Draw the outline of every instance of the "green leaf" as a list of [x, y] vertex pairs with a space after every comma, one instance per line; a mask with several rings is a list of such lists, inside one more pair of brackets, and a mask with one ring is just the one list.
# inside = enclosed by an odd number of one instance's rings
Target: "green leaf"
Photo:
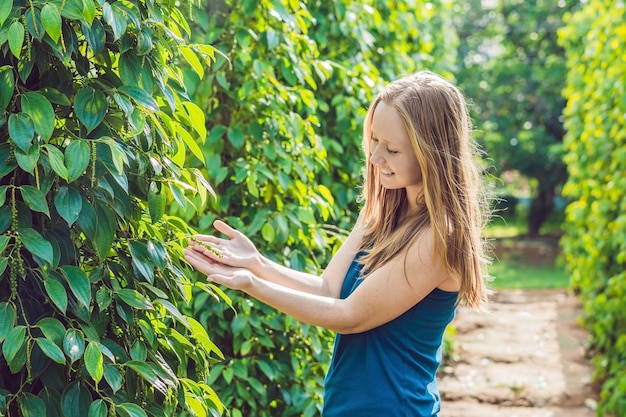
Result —
[[13, 67], [7, 65], [0, 67], [0, 114], [7, 109], [8, 105], [13, 97], [15, 84], [15, 80], [13, 72]]
[[106, 33], [103, 25], [99, 19], [95, 19], [89, 27], [83, 22], [82, 29], [84, 34], [87, 41], [89, 45], [92, 49], [95, 54], [99, 54], [103, 49], [105, 45], [106, 39]]
[[34, 144], [27, 150], [29, 151], [23, 152], [22, 150], [18, 149], [15, 150], [15, 158], [18, 164], [24, 171], [34, 175], [34, 171], [40, 156], [40, 147], [38, 144]]
[[87, 417], [107, 417], [108, 413], [108, 408], [105, 402], [101, 399], [97, 399], [91, 403]]
[[46, 415], [46, 407], [44, 401], [40, 398], [28, 392], [22, 392], [24, 393], [18, 397], [18, 401], [22, 415], [24, 417], [41, 417]]
[[2, 347], [2, 352], [4, 356], [5, 361], [8, 363], [12, 362], [15, 356], [23, 345], [25, 341], [26, 328], [22, 324], [11, 329], [7, 335]]
[[44, 285], [46, 292], [50, 298], [53, 303], [65, 314], [67, 309], [68, 301], [67, 293], [65, 287], [60, 282], [53, 278], [49, 278], [44, 280]]
[[54, 130], [55, 116], [54, 111], [51, 104], [45, 96], [36, 92], [26, 92], [21, 97], [21, 104], [23, 112], [29, 115], [34, 124], [35, 132], [39, 134], [44, 141], [48, 141], [52, 136]]
[[121, 36], [125, 33], [127, 25], [126, 17], [123, 12], [119, 7], [113, 7], [107, 2], [105, 2], [102, 7], [103, 18], [108, 25], [112, 28], [114, 36], [114, 41], [118, 40]]
[[151, 219], [152, 223], [156, 223], [163, 215], [165, 211], [166, 205], [166, 196], [162, 193], [160, 189], [160, 185], [156, 182], [152, 181], [149, 186], [148, 199], [148, 204], [149, 212]]
[[[192, 153], [195, 156], [203, 163], [205, 162], [205, 159], [201, 149], [198, 144], [189, 133], [181, 124], [177, 130], [178, 136], [182, 139], [186, 146]], [[202, 139], [204, 142], [204, 137]]]
[[0, 3], [0, 26], [2, 26], [4, 22], [5, 22], [11, 11], [13, 6], [13, 0], [5, 0], [1, 2]]
[[199, 59], [195, 51], [191, 47], [187, 46], [180, 46], [179, 49], [183, 56], [190, 65], [191, 67], [196, 73], [201, 80], [204, 75], [204, 66]]
[[26, 153], [31, 145], [35, 132], [35, 128], [32, 120], [28, 114], [21, 112], [22, 113], [12, 114], [9, 116], [8, 127], [9, 135], [17, 147]]
[[43, 147], [47, 150], [48, 154], [49, 161], [52, 168], [59, 176], [67, 181], [69, 174], [64, 162], [64, 155], [55, 145], [49, 144], [44, 144]]
[[33, 186], [28, 185], [24, 185], [20, 187], [21, 194], [26, 205], [32, 210], [38, 212], [44, 213], [50, 218], [49, 210], [45, 195], [40, 190]]
[[164, 381], [160, 379], [158, 375], [152, 367], [147, 363], [140, 361], [133, 360], [125, 363], [125, 367], [126, 366], [134, 370], [139, 375], [151, 384], [156, 389], [160, 391], [164, 394], [167, 394], [167, 386]]
[[61, 16], [58, 9], [56, 5], [52, 3], [47, 3], [42, 7], [41, 12], [41, 22], [46, 32], [55, 43], [60, 39], [61, 33], [61, 29], [62, 21]]
[[104, 378], [111, 388], [114, 394], [121, 388], [123, 383], [123, 379], [120, 372], [115, 365], [109, 364], [108, 363], [104, 365]]
[[68, 224], [71, 227], [78, 219], [82, 209], [82, 198], [79, 192], [72, 188], [61, 186], [58, 190], [54, 198], [54, 204], [58, 213]]
[[121, 289], [116, 292], [117, 296], [124, 302], [130, 306], [135, 308], [142, 309], [153, 309], [152, 304], [142, 295], [137, 291], [133, 289]]
[[269, 223], [265, 223], [262, 228], [261, 230], [262, 236], [268, 243], [272, 243], [274, 241], [275, 237], [275, 231], [271, 224]]
[[154, 268], [153, 264], [150, 259], [147, 250], [147, 245], [141, 241], [129, 241], [129, 247], [130, 251], [133, 261], [133, 268], [149, 282], [152, 283], [154, 280]]
[[36, 323], [36, 327], [40, 329], [47, 339], [51, 340], [57, 344], [62, 344], [66, 331], [65, 327], [63, 325], [58, 319], [51, 317], [44, 317]]
[[90, 162], [91, 152], [90, 146], [84, 141], [80, 140], [74, 140], [65, 148], [65, 162], [68, 173], [68, 184], [78, 179], [86, 170]]
[[19, 237], [26, 249], [34, 255], [51, 265], [53, 261], [54, 255], [52, 245], [46, 240], [36, 231], [30, 228], [19, 229]]
[[7, 336], [14, 327], [16, 320], [16, 313], [14, 305], [3, 301], [0, 305], [0, 342], [2, 342]]
[[132, 403], [121, 403], [116, 406], [116, 411], [123, 417], [147, 417], [146, 413], [141, 407], [136, 404]]
[[21, 52], [25, 37], [25, 31], [24, 27], [20, 21], [16, 20], [9, 27], [7, 35], [8, 40], [9, 48], [15, 57], [19, 59], [21, 55]]
[[60, 92], [58, 89], [50, 87], [46, 87], [37, 91], [43, 95], [52, 103], [58, 104], [64, 106], [70, 106], [71, 104], [70, 100], [65, 94]]
[[151, 111], [158, 111], [159, 109], [158, 103], [156, 101], [149, 93], [142, 89], [138, 87], [134, 86], [125, 85], [118, 88], [118, 91], [123, 93], [128, 96], [132, 99], [138, 104]]
[[236, 126], [229, 127], [227, 132], [227, 136], [230, 142], [236, 149], [240, 149], [243, 146], [245, 139], [243, 132], [239, 125], [234, 125]]
[[88, 134], [101, 123], [105, 116], [108, 108], [106, 97], [102, 92], [91, 87], [86, 87], [80, 90], [79, 90], [74, 99], [74, 106], [77, 116], [86, 128]]
[[60, 266], [60, 268], [72, 292], [76, 297], [79, 303], [88, 309], [91, 297], [91, 290], [89, 278], [85, 272], [79, 267], [68, 265]]
[[61, 397], [61, 409], [63, 417], [83, 417], [88, 415], [89, 406], [91, 405], [92, 401], [91, 395], [87, 389], [81, 386], [80, 382], [73, 382], [67, 386]]
[[107, 255], [112, 246], [115, 235], [115, 230], [116, 226], [114, 214], [110, 207], [99, 204], [95, 204], [95, 213], [97, 221], [96, 231], [92, 238], [92, 242], [97, 253], [100, 259], [104, 259]]
[[91, 24], [93, 22], [95, 15], [96, 11], [95, 6], [93, 0], [82, 0], [83, 6], [83, 12], [82, 14], [85, 19], [87, 23]]
[[37, 338], [36, 342], [39, 346], [45, 355], [57, 363], [62, 364], [66, 363], [65, 357], [63, 351], [52, 341], [46, 338]]
[[103, 357], [102, 353], [99, 348], [97, 343], [93, 342], [89, 342], [85, 350], [84, 355], [84, 362], [87, 370], [89, 374], [94, 380], [97, 384], [102, 379], [104, 371], [103, 364]]
[[0, 235], [0, 254], [5, 250], [11, 238], [8, 236], [4, 235]]
[[82, 357], [85, 347], [85, 342], [82, 333], [74, 329], [67, 329], [63, 341], [63, 349], [65, 353], [70, 359], [72, 363], [73, 363]]

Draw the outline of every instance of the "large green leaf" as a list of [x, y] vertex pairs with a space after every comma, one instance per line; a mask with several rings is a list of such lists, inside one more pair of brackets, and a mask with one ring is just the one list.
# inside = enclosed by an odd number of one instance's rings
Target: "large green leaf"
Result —
[[154, 98], [144, 90], [138, 87], [134, 86], [130, 86], [126, 85], [118, 88], [118, 92], [119, 91], [127, 95], [132, 99], [138, 104], [148, 110], [155, 111], [159, 110], [158, 104]]
[[68, 172], [68, 182], [70, 183], [78, 179], [82, 175], [89, 165], [91, 150], [86, 141], [80, 140], [74, 140], [65, 148], [65, 162]]
[[127, 402], [127, 403], [118, 404], [116, 408], [121, 417], [147, 417], [146, 413], [141, 407], [136, 404]]
[[68, 303], [68, 299], [66, 290], [62, 283], [53, 278], [48, 278], [44, 280], [44, 287], [48, 295], [53, 303], [59, 308], [61, 312], [66, 313]]
[[114, 393], [115, 393], [121, 389], [123, 383], [123, 379], [120, 372], [116, 366], [111, 364], [106, 363], [104, 366], [104, 378], [111, 388]]
[[46, 415], [46, 408], [45, 404], [42, 399], [28, 392], [24, 392], [22, 395], [18, 396], [18, 403], [23, 417], [41, 417]]
[[91, 47], [95, 54], [99, 54], [103, 49], [105, 45], [106, 39], [106, 33], [103, 25], [100, 20], [97, 19], [92, 22], [91, 26], [87, 26], [84, 22], [82, 28], [84, 34], [90, 47]]
[[52, 144], [44, 144], [43, 147], [47, 152], [49, 161], [52, 168], [59, 176], [67, 181], [69, 178], [68, 170], [66, 166], [65, 167], [64, 155], [59, 149], [59, 148]]
[[66, 330], [62, 323], [58, 319], [51, 317], [44, 317], [35, 324], [40, 329], [47, 339], [52, 340], [55, 344], [62, 345]]
[[105, 117], [108, 107], [106, 97], [102, 92], [91, 87], [86, 87], [80, 90], [79, 90], [74, 99], [74, 105], [77, 116], [86, 128], [88, 133], [90, 132], [100, 124]]
[[13, 0], [3, 0], [0, 4], [0, 25], [1, 27], [9, 15], [12, 9], [13, 5]]
[[28, 185], [24, 185], [20, 187], [21, 194], [26, 205], [32, 210], [37, 212], [41, 212], [45, 214], [50, 217], [49, 209], [45, 195], [40, 190], [33, 186]]
[[22, 325], [19, 325], [12, 328], [9, 332], [2, 346], [2, 352], [4, 356], [5, 361], [8, 363], [12, 362], [18, 352], [24, 343], [25, 343], [26, 327]]
[[58, 41], [61, 35], [61, 29], [62, 21], [61, 16], [58, 9], [55, 4], [49, 3], [43, 6], [41, 10], [41, 22], [46, 32], [54, 42]]
[[19, 229], [19, 236], [26, 249], [34, 255], [51, 265], [53, 262], [54, 254], [52, 246], [48, 241], [41, 236], [41, 234], [33, 229], [29, 228]]
[[45, 355], [54, 361], [60, 364], [66, 364], [65, 356], [62, 350], [52, 341], [46, 338], [37, 338], [36, 342], [42, 350]]
[[114, 240], [116, 227], [115, 215], [111, 207], [99, 203], [95, 205], [95, 213], [97, 221], [95, 234], [92, 237], [92, 242], [97, 253], [100, 259], [104, 259], [108, 254]]
[[80, 304], [87, 308], [89, 308], [91, 297], [91, 288], [89, 279], [86, 273], [79, 267], [68, 265], [60, 266], [60, 268], [72, 292]]
[[10, 114], [8, 124], [9, 135], [17, 147], [26, 153], [31, 145], [35, 131], [34, 123], [28, 114], [22, 112], [15, 114]]
[[29, 115], [34, 124], [35, 132], [39, 134], [44, 141], [48, 141], [51, 137], [54, 130], [55, 117], [53, 108], [51, 104], [45, 96], [36, 92], [26, 92], [21, 97], [21, 104], [23, 112]]
[[0, 68], [0, 113], [6, 110], [8, 105], [13, 97], [15, 82], [14, 74], [13, 73], [13, 67], [6, 65], [1, 67]]
[[152, 181], [149, 186], [148, 199], [148, 205], [150, 217], [152, 222], [155, 223], [160, 220], [165, 212], [166, 204], [166, 195], [162, 192], [162, 188], [160, 184], [156, 182]]
[[89, 374], [94, 380], [97, 383], [102, 379], [104, 371], [103, 364], [103, 356], [97, 343], [92, 341], [87, 344], [84, 354], [84, 360], [85, 366]]
[[34, 175], [34, 170], [39, 160], [40, 152], [41, 148], [40, 148], [39, 144], [34, 144], [25, 152], [20, 149], [15, 149], [15, 159], [20, 167], [26, 172], [31, 173], [29, 174]]
[[119, 298], [124, 302], [130, 306], [135, 308], [142, 309], [153, 309], [153, 307], [149, 300], [148, 300], [142, 295], [138, 291], [131, 289], [119, 289], [116, 293]]
[[77, 221], [81, 212], [83, 203], [81, 194], [73, 188], [62, 186], [58, 190], [54, 198], [54, 204], [57, 211], [62, 218], [71, 226]]
[[118, 39], [125, 33], [127, 25], [126, 17], [123, 11], [116, 5], [111, 6], [108, 2], [105, 2], [102, 7], [103, 17], [105, 21], [113, 30], [114, 40]]
[[68, 329], [64, 335], [63, 344], [63, 349], [65, 353], [70, 359], [72, 363], [73, 363], [80, 359], [83, 355], [85, 347], [85, 342], [82, 333], [74, 329]]
[[25, 31], [24, 27], [21, 22], [16, 20], [9, 27], [7, 35], [9, 47], [10, 50], [16, 58], [20, 58], [25, 36]]
[[91, 403], [87, 417], [107, 417], [108, 413], [108, 408], [105, 402], [101, 399], [97, 399]]
[[64, 391], [61, 397], [61, 409], [63, 413], [63, 417], [84, 417], [88, 415], [90, 404], [91, 406], [92, 400], [89, 391], [78, 382], [71, 382]]
[[3, 301], [0, 305], [0, 342], [2, 342], [13, 328], [15, 324], [16, 320], [16, 314], [15, 307], [11, 304]]

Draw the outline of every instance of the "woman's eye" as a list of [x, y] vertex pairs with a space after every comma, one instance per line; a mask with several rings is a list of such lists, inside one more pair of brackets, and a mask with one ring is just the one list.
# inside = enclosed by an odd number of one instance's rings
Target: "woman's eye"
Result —
[[388, 148], [386, 149], [388, 153], [392, 154], [396, 154], [400, 152], [398, 151], [392, 150]]

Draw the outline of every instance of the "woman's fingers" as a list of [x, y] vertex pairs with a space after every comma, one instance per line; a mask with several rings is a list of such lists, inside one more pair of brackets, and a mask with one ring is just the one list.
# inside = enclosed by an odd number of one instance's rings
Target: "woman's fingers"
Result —
[[215, 228], [219, 231], [223, 233], [231, 239], [235, 238], [235, 237], [239, 232], [224, 222], [220, 220], [216, 220], [213, 224]]

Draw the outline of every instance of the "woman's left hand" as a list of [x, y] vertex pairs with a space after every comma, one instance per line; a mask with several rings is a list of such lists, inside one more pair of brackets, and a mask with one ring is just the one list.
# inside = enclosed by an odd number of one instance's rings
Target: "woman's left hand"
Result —
[[228, 287], [232, 289], [240, 290], [244, 290], [249, 287], [252, 283], [254, 276], [248, 269], [233, 267], [216, 262], [194, 248], [186, 248], [184, 251], [186, 261], [198, 271], [206, 275], [208, 280]]

